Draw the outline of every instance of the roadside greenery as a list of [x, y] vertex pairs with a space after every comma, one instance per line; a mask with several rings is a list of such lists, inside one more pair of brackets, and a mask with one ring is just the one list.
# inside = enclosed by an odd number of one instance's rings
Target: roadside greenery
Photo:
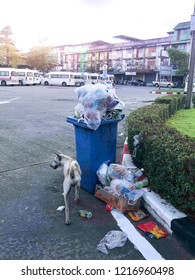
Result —
[[167, 49], [171, 62], [171, 64], [175, 64], [177, 65], [177, 69], [176, 74], [180, 76], [187, 76], [188, 72], [189, 55], [186, 51], [182, 51], [172, 47], [173, 48], [168, 48], [168, 51]]
[[0, 65], [4, 66], [3, 65], [15, 67], [19, 61], [20, 59], [20, 54], [18, 50], [16, 49], [15, 44], [11, 37], [12, 36], [12, 32], [10, 26], [5, 26], [0, 32]]
[[192, 109], [186, 110], [185, 109], [177, 111], [175, 115], [170, 118], [167, 122], [168, 125], [178, 130], [181, 134], [190, 136], [195, 138], [195, 110], [193, 107]]
[[167, 88], [169, 89], [165, 88], [164, 89], [160, 88], [162, 89], [156, 89], [153, 91], [160, 92], [170, 92], [183, 93], [184, 91], [184, 89], [176, 88]]
[[46, 72], [50, 70], [55, 66], [56, 66], [57, 60], [57, 56], [54, 54], [52, 46], [47, 46], [43, 45], [34, 47], [26, 54], [22, 54], [15, 46], [15, 44], [13, 40], [12, 39], [12, 31], [10, 26], [7, 26], [0, 30], [0, 66], [3, 67], [11, 67], [26, 68], [28, 67], [32, 69], [36, 69], [43, 72]]
[[140, 142], [135, 158], [135, 162], [139, 167], [143, 167], [145, 169], [145, 173], [149, 180], [151, 189], [153, 190], [177, 208], [190, 215], [195, 215], [195, 139], [191, 137], [182, 134], [174, 128], [168, 126], [165, 122], [180, 109], [184, 109], [186, 96], [183, 94], [178, 95], [169, 95], [157, 98], [154, 104], [140, 108], [131, 113], [127, 118], [128, 132], [128, 144], [130, 152], [134, 150], [133, 139], [134, 135], [139, 134]]
[[28, 64], [30, 68], [41, 70], [42, 72], [46, 72], [50, 70], [55, 66], [56, 66], [57, 57], [56, 56], [53, 52], [53, 48], [48, 46], [40, 46], [36, 47], [33, 47], [27, 55], [26, 59], [26, 63]]

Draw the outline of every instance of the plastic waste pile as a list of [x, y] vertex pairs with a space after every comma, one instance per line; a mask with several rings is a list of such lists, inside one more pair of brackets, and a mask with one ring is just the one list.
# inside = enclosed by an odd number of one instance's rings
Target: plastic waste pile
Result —
[[125, 105], [118, 97], [115, 92], [115, 89], [110, 87], [110, 85], [102, 84], [98, 83], [98, 84], [85, 85], [74, 90], [77, 95], [78, 99], [78, 103], [74, 109], [75, 113], [75, 117], [80, 121], [84, 121], [85, 124], [91, 129], [96, 130], [99, 126], [101, 124], [101, 120], [104, 119], [108, 120], [109, 119], [118, 118], [120, 115]]
[[126, 199], [129, 205], [130, 205], [134, 204], [137, 200], [143, 196], [144, 192], [141, 188], [146, 186], [148, 185], [148, 181], [147, 177], [145, 177], [143, 173], [144, 169], [139, 169], [132, 165], [130, 166], [126, 166], [121, 164], [111, 163], [109, 166], [106, 162], [102, 163], [97, 171], [97, 175], [100, 182], [105, 190], [110, 193]]

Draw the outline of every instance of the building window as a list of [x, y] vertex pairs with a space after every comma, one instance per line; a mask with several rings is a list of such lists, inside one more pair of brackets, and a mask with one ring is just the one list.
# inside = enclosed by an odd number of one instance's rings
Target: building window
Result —
[[182, 44], [180, 45], [178, 45], [177, 49], [180, 50], [186, 50], [186, 45]]
[[188, 33], [188, 29], [183, 29], [182, 31], [181, 29], [181, 34], [187, 34]]

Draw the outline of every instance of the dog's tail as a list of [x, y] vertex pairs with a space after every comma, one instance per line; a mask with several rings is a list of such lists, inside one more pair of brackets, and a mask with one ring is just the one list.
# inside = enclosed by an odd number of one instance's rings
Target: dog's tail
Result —
[[71, 179], [75, 179], [74, 167], [71, 165], [70, 170], [70, 177]]

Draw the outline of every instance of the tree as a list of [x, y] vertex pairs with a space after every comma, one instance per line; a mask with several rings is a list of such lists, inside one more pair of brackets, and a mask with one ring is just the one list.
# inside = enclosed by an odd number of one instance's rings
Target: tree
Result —
[[177, 65], [177, 69], [176, 74], [180, 76], [184, 76], [185, 77], [188, 73], [188, 69], [189, 55], [186, 51], [182, 51], [175, 48], [168, 48], [168, 51], [167, 49], [171, 62], [171, 64], [175, 64]]
[[7, 44], [14, 45], [14, 43], [12, 39], [10, 37], [13, 33], [12, 34], [11, 27], [9, 26], [7, 26], [3, 28], [0, 32], [0, 43], [3, 44]]
[[53, 48], [48, 46], [36, 46], [38, 47], [33, 47], [27, 55], [26, 62], [30, 67], [41, 71], [44, 72], [46, 72], [50, 70], [55, 66], [57, 65], [57, 55], [53, 53]]
[[0, 64], [3, 65], [15, 67], [18, 62], [20, 58], [19, 52], [17, 50], [15, 46], [14, 42], [10, 37], [12, 34], [11, 27], [9, 26], [5, 26], [0, 32]]

